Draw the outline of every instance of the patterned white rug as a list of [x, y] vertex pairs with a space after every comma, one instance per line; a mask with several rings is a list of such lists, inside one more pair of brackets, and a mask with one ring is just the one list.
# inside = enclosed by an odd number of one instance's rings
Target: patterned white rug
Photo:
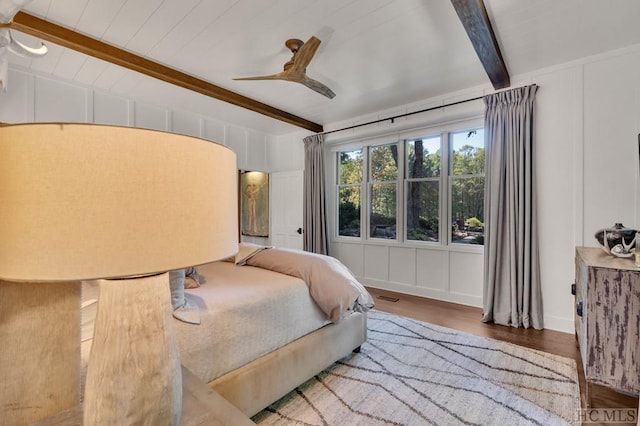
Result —
[[576, 367], [574, 360], [393, 315], [374, 310], [368, 313], [368, 339], [359, 353], [345, 358], [305, 383], [271, 406], [254, 416], [252, 420], [261, 425], [283, 424], [316, 425], [558, 425], [576, 424], [580, 398]]

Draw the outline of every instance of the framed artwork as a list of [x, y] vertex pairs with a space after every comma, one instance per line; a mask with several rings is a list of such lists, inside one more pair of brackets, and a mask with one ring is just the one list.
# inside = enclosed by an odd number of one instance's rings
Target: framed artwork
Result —
[[240, 173], [240, 226], [242, 235], [260, 237], [269, 237], [269, 173], [249, 171]]

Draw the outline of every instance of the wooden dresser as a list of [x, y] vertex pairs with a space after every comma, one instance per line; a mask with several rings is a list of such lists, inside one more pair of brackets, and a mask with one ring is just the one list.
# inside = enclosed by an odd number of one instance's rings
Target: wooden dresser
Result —
[[591, 382], [607, 386], [628, 394], [639, 395], [640, 389], [640, 270], [635, 267], [632, 259], [620, 259], [609, 255], [599, 248], [577, 247], [575, 260], [576, 266], [575, 300], [576, 304], [575, 326], [586, 379]]

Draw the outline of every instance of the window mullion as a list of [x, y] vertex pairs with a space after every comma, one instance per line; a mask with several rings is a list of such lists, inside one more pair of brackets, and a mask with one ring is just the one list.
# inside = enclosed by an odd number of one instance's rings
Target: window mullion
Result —
[[406, 242], [406, 209], [405, 202], [406, 204], [405, 189], [405, 168], [406, 164], [405, 149], [405, 141], [397, 141], [398, 151], [398, 163], [396, 179], [396, 242]]
[[361, 217], [361, 240], [367, 240], [370, 238], [369, 233], [369, 214], [371, 208], [370, 199], [370, 171], [369, 154], [370, 146], [363, 150], [363, 180], [361, 184], [361, 189], [362, 207], [360, 211]]
[[441, 163], [440, 186], [440, 214], [439, 218], [440, 224], [440, 241], [441, 245], [447, 245], [451, 244], [450, 229], [451, 231], [451, 220], [449, 216], [450, 208], [450, 152], [450, 138], [448, 132], [443, 132], [441, 138]]

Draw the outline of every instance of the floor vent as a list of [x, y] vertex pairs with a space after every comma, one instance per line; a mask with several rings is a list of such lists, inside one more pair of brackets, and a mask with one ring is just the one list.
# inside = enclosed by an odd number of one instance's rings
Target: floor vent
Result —
[[376, 298], [387, 301], [394, 302], [394, 303], [399, 301], [399, 298], [390, 297], [381, 295], [380, 295]]

